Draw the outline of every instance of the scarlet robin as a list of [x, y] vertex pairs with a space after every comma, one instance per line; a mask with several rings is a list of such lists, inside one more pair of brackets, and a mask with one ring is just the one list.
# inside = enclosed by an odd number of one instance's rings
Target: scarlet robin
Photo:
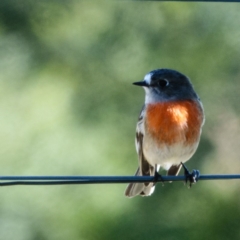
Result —
[[[135, 85], [144, 87], [145, 93], [145, 103], [140, 114], [137, 124], [135, 142], [138, 155], [139, 165], [136, 174], [138, 176], [155, 176], [161, 166], [167, 171], [167, 175], [177, 175], [179, 172], [183, 163], [189, 160], [195, 152], [198, 146], [202, 128], [204, 121], [204, 113], [202, 104], [198, 96], [194, 90], [189, 78], [177, 71], [169, 69], [158, 69], [147, 73], [142, 81], [133, 83]], [[152, 194], [155, 187], [155, 183], [151, 182], [149, 183], [130, 183], [125, 191], [125, 195], [129, 197], [133, 197], [137, 195], [148, 196]]]

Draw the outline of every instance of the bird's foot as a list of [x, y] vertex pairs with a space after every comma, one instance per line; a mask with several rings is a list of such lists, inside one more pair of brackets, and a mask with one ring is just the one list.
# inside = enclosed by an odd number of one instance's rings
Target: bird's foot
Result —
[[156, 170], [154, 177], [154, 187], [159, 180], [159, 177], [161, 181], [163, 186], [164, 186], [164, 180], [163, 182], [162, 177]]
[[191, 172], [193, 173], [190, 173], [186, 166], [182, 163], [181, 163], [184, 169], [184, 174], [186, 178], [185, 181], [186, 185], [189, 180], [190, 185], [189, 183], [189, 187], [191, 187], [194, 182], [195, 184], [198, 180], [200, 175], [200, 171], [199, 170], [195, 170], [195, 169]]

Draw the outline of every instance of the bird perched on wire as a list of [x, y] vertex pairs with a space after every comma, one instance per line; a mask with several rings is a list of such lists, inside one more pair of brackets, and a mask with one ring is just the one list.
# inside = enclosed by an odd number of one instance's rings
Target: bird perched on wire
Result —
[[[161, 166], [167, 171], [167, 175], [177, 175], [179, 172], [183, 163], [190, 159], [195, 152], [198, 146], [200, 138], [202, 126], [204, 122], [204, 117], [203, 106], [190, 81], [186, 76], [174, 70], [168, 69], [158, 69], [147, 73], [142, 81], [133, 83], [135, 85], [144, 87], [145, 93], [145, 103], [140, 114], [137, 124], [135, 141], [139, 162], [139, 166], [135, 176], [159, 176], [158, 172]], [[148, 183], [130, 183], [125, 191], [125, 195], [129, 197], [133, 197], [137, 195], [148, 196], [153, 193], [155, 186], [154, 182]]]

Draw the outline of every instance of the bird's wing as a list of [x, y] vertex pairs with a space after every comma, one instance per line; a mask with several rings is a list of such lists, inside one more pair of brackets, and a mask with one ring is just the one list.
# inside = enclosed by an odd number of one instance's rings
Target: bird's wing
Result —
[[[155, 166], [151, 166], [146, 159], [143, 152], [143, 148], [144, 128], [144, 120], [143, 122], [145, 111], [145, 107], [143, 107], [138, 120], [136, 132], [136, 136], [135, 140], [136, 148], [138, 154], [139, 166], [135, 174], [137, 176], [154, 176], [155, 174], [156, 168]], [[125, 192], [125, 195], [129, 197], [133, 197], [137, 195], [148, 196], [152, 194], [154, 190], [155, 186], [155, 183], [150, 182], [152, 183], [130, 183], [127, 188]]]
[[145, 107], [145, 105], [144, 105], [141, 112], [137, 123], [136, 132], [136, 136], [135, 141], [137, 153], [138, 153], [139, 165], [141, 175], [146, 176], [154, 176], [155, 174], [155, 166], [151, 166], [148, 162], [144, 155], [143, 148], [143, 141], [145, 132], [144, 127], [145, 129], [144, 123]]

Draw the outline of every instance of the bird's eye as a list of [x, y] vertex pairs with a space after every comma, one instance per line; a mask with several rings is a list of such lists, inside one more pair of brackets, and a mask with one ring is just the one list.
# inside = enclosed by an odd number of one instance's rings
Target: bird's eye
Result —
[[161, 87], [165, 87], [169, 85], [169, 82], [168, 81], [164, 79], [160, 79], [159, 81], [158, 79], [157, 85]]

